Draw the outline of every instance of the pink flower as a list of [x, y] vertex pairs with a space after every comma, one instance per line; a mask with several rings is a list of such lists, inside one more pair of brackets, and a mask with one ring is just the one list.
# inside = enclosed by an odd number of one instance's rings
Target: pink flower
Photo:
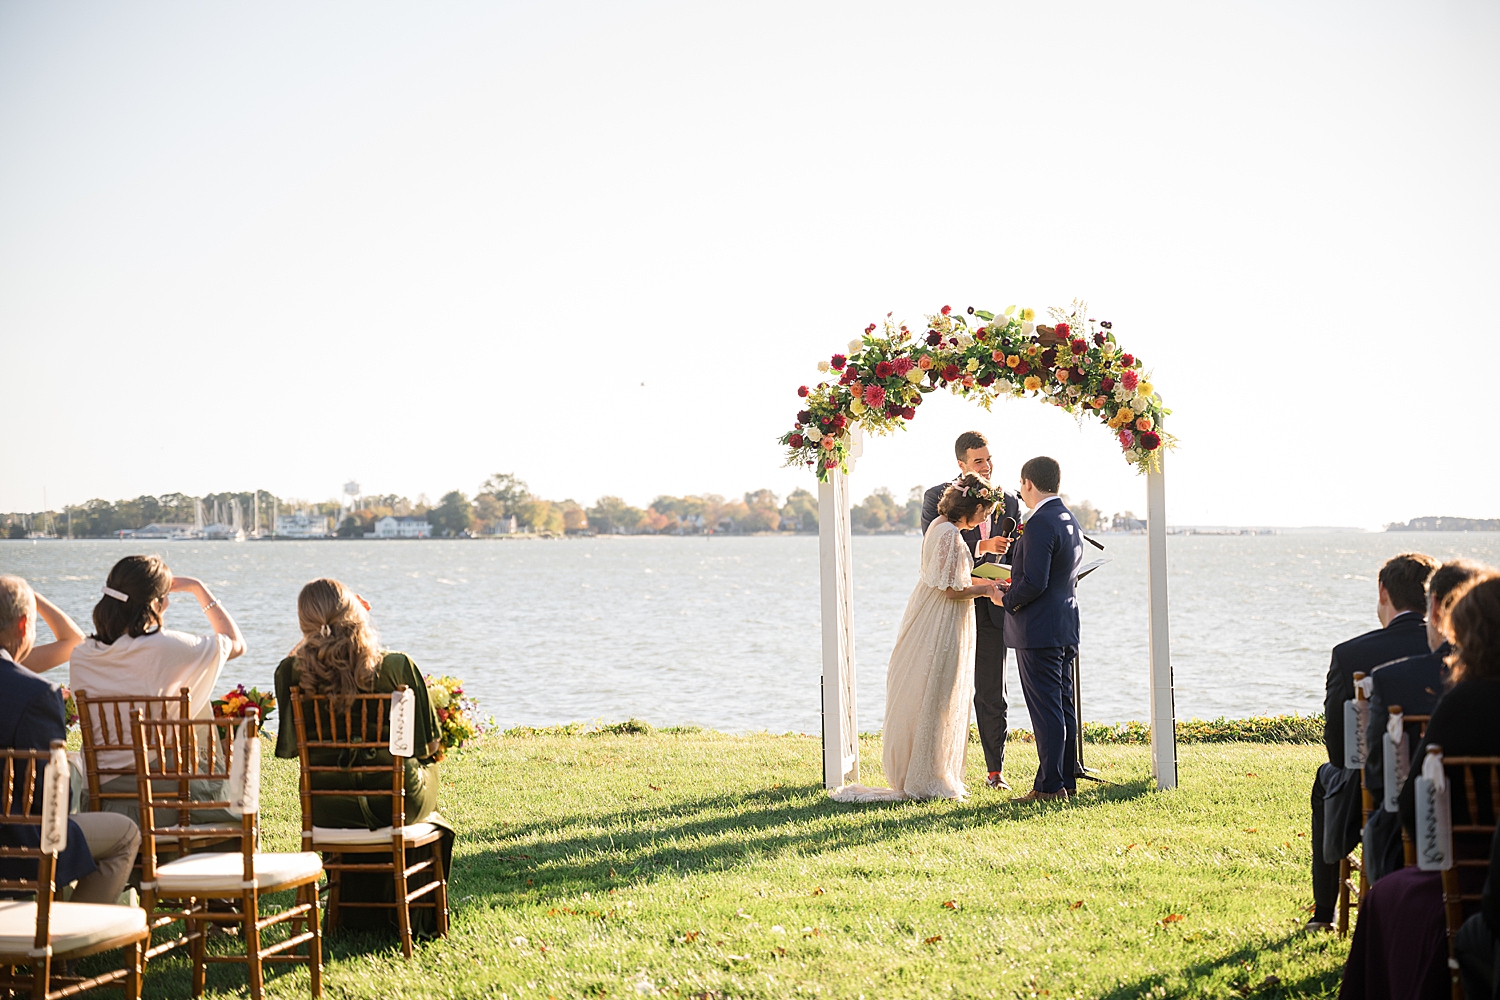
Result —
[[1121, 383], [1126, 390], [1131, 391], [1135, 390], [1139, 381], [1138, 373], [1133, 370], [1127, 370], [1122, 376]]
[[834, 469], [838, 467], [838, 459], [830, 458], [824, 462], [824, 467], [827, 469]]
[[835, 439], [831, 436], [825, 435], [821, 440], [821, 445], [824, 450], [831, 451], [835, 448]]
[[912, 369], [915, 365], [910, 358], [906, 357], [899, 357], [892, 363], [895, 373], [899, 376], [906, 376]]
[[885, 401], [886, 393], [883, 387], [876, 385], [871, 385], [864, 388], [863, 398], [866, 405], [874, 410], [883, 407]]
[[1120, 443], [1123, 449], [1130, 449], [1134, 444], [1134, 435], [1129, 429], [1121, 429], [1118, 435]]

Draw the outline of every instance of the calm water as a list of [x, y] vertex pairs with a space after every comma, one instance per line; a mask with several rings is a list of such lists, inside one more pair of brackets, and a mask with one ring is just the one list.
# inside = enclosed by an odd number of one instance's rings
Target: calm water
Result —
[[[206, 579], [245, 632], [251, 653], [228, 664], [224, 682], [269, 686], [274, 667], [296, 640], [295, 596], [303, 583], [319, 574], [343, 578], [370, 600], [385, 643], [412, 655], [425, 672], [458, 674], [499, 722], [507, 725], [640, 717], [659, 725], [691, 723], [726, 730], [818, 731], [820, 665], [817, 539], [806, 537], [610, 538], [559, 541], [287, 542], [270, 543], [65, 541], [0, 543], [0, 571], [24, 576], [89, 631], [90, 614], [110, 564], [131, 551], [157, 551], [177, 572]], [[1172, 645], [1179, 718], [1319, 711], [1330, 646], [1375, 626], [1375, 574], [1385, 557], [1413, 547], [1443, 558], [1461, 555], [1500, 565], [1500, 534], [1396, 534], [1319, 533], [1253, 537], [1186, 536], [1169, 538]], [[1147, 717], [1146, 557], [1144, 536], [1105, 537], [1111, 562], [1080, 584], [1084, 717], [1112, 721]], [[919, 540], [913, 537], [855, 537], [859, 723], [871, 731], [881, 726], [885, 663], [916, 574]], [[191, 598], [173, 604], [169, 626], [202, 633], [206, 622]], [[1021, 700], [1012, 662], [1009, 681], [1015, 703]]]

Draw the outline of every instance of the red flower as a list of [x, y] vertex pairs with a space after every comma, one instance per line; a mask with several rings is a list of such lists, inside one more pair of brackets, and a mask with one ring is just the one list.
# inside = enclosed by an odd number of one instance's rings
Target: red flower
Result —
[[892, 405], [886, 407], [885, 416], [889, 419], [893, 419], [901, 415], [901, 408], [897, 406]]
[[807, 410], [800, 410], [797, 415], [798, 424], [806, 424], [811, 420], [812, 414]]
[[831, 422], [834, 427], [840, 429], [846, 425], [847, 421], [846, 417], [840, 412], [832, 417]]
[[876, 385], [871, 385], [864, 388], [863, 398], [866, 405], [873, 409], [879, 409], [884, 405], [886, 392], [883, 387]]
[[875, 323], [871, 323], [866, 327], [865, 332], [867, 334], [874, 332], [877, 328]]
[[1141, 446], [1149, 451], [1153, 451], [1159, 448], [1162, 442], [1160, 436], [1154, 431], [1145, 431], [1140, 434], [1139, 438]]
[[1050, 367], [1056, 363], [1056, 357], [1057, 353], [1055, 349], [1049, 348], [1042, 352], [1040, 360], [1043, 366]]
[[1101, 347], [1108, 341], [1106, 335], [1102, 333], [1096, 333], [1094, 336], [1094, 344]]
[[1088, 348], [1087, 342], [1081, 338], [1072, 340], [1070, 344], [1071, 349], [1074, 354], [1082, 354], [1086, 352]]
[[795, 433], [790, 436], [788, 443], [791, 448], [796, 449], [802, 448], [804, 443], [804, 437], [800, 434]]
[[1115, 383], [1114, 378], [1107, 376], [1101, 379], [1099, 388], [1101, 393], [1107, 393], [1113, 390]]
[[825, 459], [824, 466], [827, 469], [834, 469], [838, 467], [838, 460], [833, 458]]
[[992, 384], [995, 380], [995, 375], [992, 373], [988, 373], [978, 379], [978, 384], [986, 387]]
[[945, 304], [940, 311], [942, 315], [946, 316], [950, 314], [951, 310], [951, 306]]
[[1135, 357], [1131, 354], [1127, 353], [1122, 356], [1122, 362], [1125, 367], [1130, 368], [1135, 366]]
[[882, 380], [890, 378], [894, 371], [894, 367], [890, 361], [882, 361], [877, 363], [875, 371], [877, 378]]
[[926, 341], [929, 346], [936, 346], [941, 343], [942, 338], [940, 334], [933, 330], [929, 330], [926, 337]]
[[906, 376], [914, 366], [914, 362], [909, 358], [904, 356], [897, 359], [892, 363], [896, 374], [900, 376]]
[[857, 370], [852, 366], [845, 369], [839, 380], [839, 384], [846, 385], [855, 380], [857, 376]]
[[960, 368], [955, 364], [948, 364], [942, 371], [942, 376], [945, 380], [952, 381], [957, 379], [960, 374]]
[[847, 362], [846, 356], [841, 354], [836, 354], [831, 357], [830, 366], [835, 370], [842, 370]]
[[798, 388], [797, 393], [800, 397], [807, 397], [809, 393], [809, 390], [807, 386], [803, 385]]
[[1023, 358], [1013, 371], [1016, 376], [1025, 376], [1031, 370], [1028, 361]]
[[1125, 389], [1131, 391], [1135, 390], [1139, 381], [1139, 377], [1137, 372], [1133, 370], [1127, 370], [1122, 377], [1122, 384]]
[[901, 414], [905, 420], [910, 420], [915, 418], [916, 408], [908, 406], [902, 409]]
[[1058, 323], [1054, 329], [1059, 337], [1066, 338], [1070, 332], [1070, 326], [1065, 323]]

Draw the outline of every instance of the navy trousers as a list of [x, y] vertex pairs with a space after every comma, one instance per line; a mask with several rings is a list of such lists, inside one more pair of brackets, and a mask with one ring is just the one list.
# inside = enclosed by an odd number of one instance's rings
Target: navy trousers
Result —
[[1074, 712], [1072, 666], [1077, 653], [1076, 646], [1016, 649], [1016, 659], [1025, 702], [1035, 733], [1039, 764], [1033, 788], [1043, 792], [1055, 792], [1061, 789], [1076, 790], [1077, 720]]

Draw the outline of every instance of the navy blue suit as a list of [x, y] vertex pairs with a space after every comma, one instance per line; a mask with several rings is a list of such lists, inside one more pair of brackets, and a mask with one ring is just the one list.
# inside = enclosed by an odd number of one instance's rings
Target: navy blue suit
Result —
[[[7, 652], [0, 651], [0, 747], [27, 750], [49, 750], [53, 740], [66, 739], [66, 721], [64, 700], [58, 687], [15, 662]], [[81, 829], [70, 820], [67, 846], [57, 859], [55, 882], [60, 887], [90, 874], [97, 868]], [[0, 824], [0, 845], [36, 848], [40, 844], [40, 827]], [[2, 859], [0, 863], [0, 877], [35, 879], [36, 862], [24, 859]], [[32, 813], [40, 814], [42, 766], [38, 773]], [[16, 776], [15, 795], [23, 794], [24, 770]]]
[[1059, 499], [1049, 499], [1034, 511], [1011, 550], [1011, 584], [1001, 603], [1008, 616], [1004, 631], [1005, 644], [1014, 650], [1026, 702], [1035, 730], [1039, 764], [1033, 788], [1044, 793], [1076, 788], [1077, 719], [1073, 707], [1072, 667], [1080, 637], [1076, 587], [1078, 570], [1083, 558], [1083, 535], [1078, 523]]
[[[981, 596], [974, 600], [976, 627], [973, 704], [981, 743], [989, 773], [1003, 773], [1005, 749], [1008, 736], [1008, 705], [1005, 674], [1006, 649], [1003, 636], [1004, 613], [1000, 606]], [[989, 537], [1000, 537], [1002, 519], [1009, 516], [1019, 522], [1019, 502], [1014, 494], [1002, 491], [1002, 500], [990, 514]], [[923, 535], [938, 515], [938, 502], [951, 483], [943, 483], [926, 491], [921, 514], [921, 528]], [[983, 534], [978, 526], [961, 533], [977, 563], [994, 560], [993, 554], [979, 555], [976, 548]], [[995, 560], [1004, 563], [1010, 559], [1007, 555]]]

